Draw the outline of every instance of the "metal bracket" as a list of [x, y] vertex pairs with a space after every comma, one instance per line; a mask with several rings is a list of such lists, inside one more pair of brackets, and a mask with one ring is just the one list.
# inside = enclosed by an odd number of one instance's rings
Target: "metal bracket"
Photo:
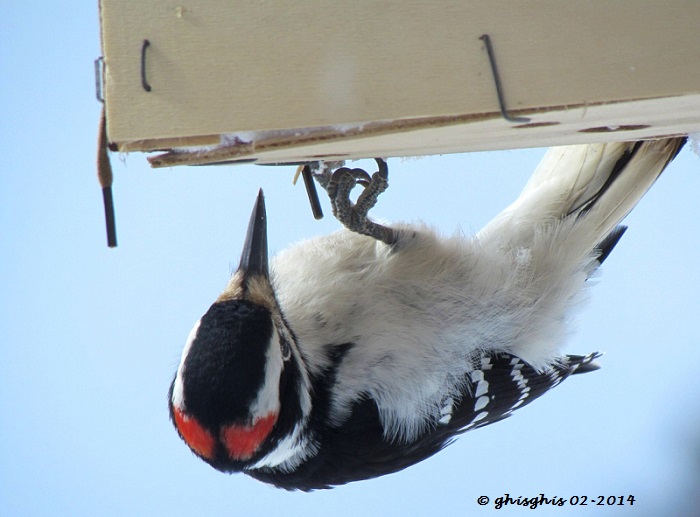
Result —
[[504, 98], [501, 80], [496, 63], [495, 56], [491, 42], [490, 36], [487, 34], [483, 34], [480, 38], [484, 43], [487, 53], [495, 85], [500, 111], [503, 118], [512, 123], [529, 123], [532, 119], [525, 117], [514, 117], [509, 114], [506, 108]]

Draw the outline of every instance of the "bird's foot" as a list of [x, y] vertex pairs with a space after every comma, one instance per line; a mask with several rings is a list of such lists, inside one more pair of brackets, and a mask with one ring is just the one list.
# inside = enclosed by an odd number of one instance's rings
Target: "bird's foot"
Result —
[[330, 182], [334, 170], [342, 167], [345, 165], [345, 161], [319, 161], [315, 162], [311, 162], [307, 164], [314, 178], [324, 190], [327, 190], [328, 183]]
[[[331, 203], [334, 216], [348, 229], [354, 232], [369, 236], [389, 245], [395, 245], [397, 238], [394, 230], [370, 220], [367, 215], [370, 209], [374, 207], [379, 195], [388, 188], [388, 168], [386, 162], [381, 159], [375, 159], [378, 165], [378, 171], [371, 176], [363, 169], [355, 168], [341, 167], [332, 172], [330, 168], [323, 164], [316, 170], [314, 175], [318, 182], [328, 193]], [[350, 193], [357, 184], [363, 185], [364, 189], [354, 204], [350, 199]]]

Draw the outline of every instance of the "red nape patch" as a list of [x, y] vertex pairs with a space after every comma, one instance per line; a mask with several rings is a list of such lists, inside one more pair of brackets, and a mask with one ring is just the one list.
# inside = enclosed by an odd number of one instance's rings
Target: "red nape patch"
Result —
[[194, 452], [203, 457], [208, 459], [212, 458], [214, 454], [215, 438], [194, 419], [190, 418], [178, 409], [173, 407], [174, 419], [178, 430], [184, 440]]
[[223, 428], [221, 434], [221, 438], [232, 460], [244, 461], [250, 459], [270, 433], [277, 420], [278, 413], [271, 413], [266, 416], [256, 421], [252, 426], [230, 425]]

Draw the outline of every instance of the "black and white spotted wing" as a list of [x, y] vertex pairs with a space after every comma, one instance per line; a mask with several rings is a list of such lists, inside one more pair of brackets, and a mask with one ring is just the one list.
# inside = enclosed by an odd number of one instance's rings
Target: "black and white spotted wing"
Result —
[[[481, 361], [481, 368], [470, 373], [470, 392], [457, 400], [449, 399], [445, 401], [439, 422], [424, 431], [416, 440], [408, 442], [387, 438], [374, 400], [368, 397], [357, 402], [353, 408], [351, 417], [340, 425], [330, 425], [325, 415], [327, 404], [317, 404], [312, 415], [312, 425], [316, 431], [318, 453], [292, 470], [259, 469], [246, 471], [250, 476], [285, 489], [311, 490], [339, 485], [352, 481], [372, 478], [399, 471], [434, 455], [452, 442], [457, 435], [501, 420], [557, 385], [571, 374], [590, 371], [598, 368], [592, 361], [601, 354], [594, 353], [586, 356], [564, 356], [558, 365], [544, 372], [539, 372], [517, 357], [507, 354], [484, 356]], [[317, 401], [327, 401], [328, 385], [318, 384]]]
[[440, 424], [453, 428], [458, 427], [461, 433], [496, 422], [509, 416], [517, 409], [527, 404], [556, 386], [573, 373], [583, 373], [599, 369], [593, 361], [602, 354], [596, 352], [585, 356], [573, 355], [564, 356], [556, 366], [542, 372], [538, 371], [518, 357], [508, 354], [498, 354], [481, 357], [481, 368], [470, 373], [470, 394], [457, 403], [450, 399], [447, 400], [443, 409]]

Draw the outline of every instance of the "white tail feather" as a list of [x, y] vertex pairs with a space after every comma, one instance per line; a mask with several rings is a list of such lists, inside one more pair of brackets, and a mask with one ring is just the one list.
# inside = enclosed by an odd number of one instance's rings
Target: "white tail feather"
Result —
[[[511, 294], [516, 301], [513, 312], [523, 322], [520, 336], [509, 347], [509, 351], [522, 358], [537, 368], [546, 366], [556, 359], [563, 341], [561, 319], [577, 301], [586, 280], [599, 264], [600, 254], [610, 252], [597, 249], [644, 195], [684, 143], [685, 138], [671, 138], [666, 140], [559, 147], [548, 151], [538, 168], [518, 199], [492, 221], [477, 235], [477, 239], [485, 249], [491, 249], [513, 263], [518, 274], [513, 284], [520, 286]], [[605, 244], [613, 246], [617, 240], [613, 238]]]
[[590, 222], [589, 248], [592, 249], [609, 234], [634, 207], [644, 195], [685, 142], [685, 136], [651, 141], [564, 146], [552, 148], [547, 152], [518, 199], [481, 230], [478, 238], [485, 239], [510, 240], [508, 247], [529, 246], [535, 228], [586, 212], [582, 217]]

